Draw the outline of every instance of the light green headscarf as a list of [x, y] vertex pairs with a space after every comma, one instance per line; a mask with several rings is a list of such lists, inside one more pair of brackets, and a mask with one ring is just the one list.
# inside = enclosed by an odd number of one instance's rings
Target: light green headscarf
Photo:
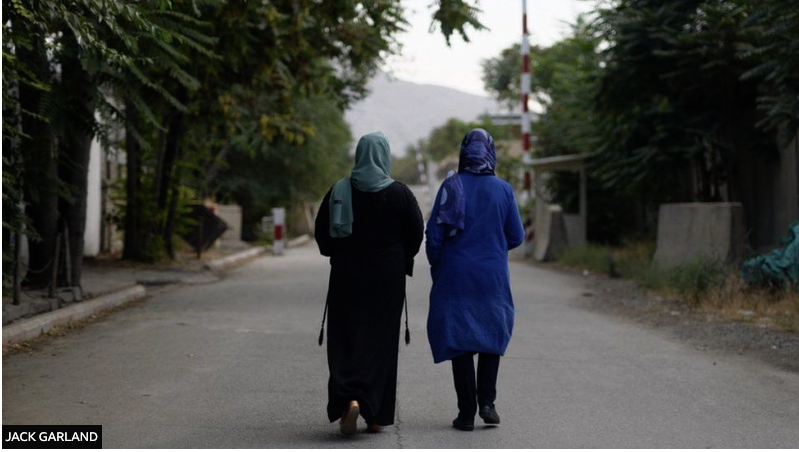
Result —
[[352, 234], [353, 215], [352, 204], [352, 186], [363, 192], [377, 192], [392, 184], [394, 180], [389, 176], [391, 167], [390, 150], [386, 137], [381, 132], [374, 132], [361, 137], [356, 148], [355, 165], [350, 176], [340, 180], [333, 186], [329, 202], [330, 220], [330, 237], [345, 237]]

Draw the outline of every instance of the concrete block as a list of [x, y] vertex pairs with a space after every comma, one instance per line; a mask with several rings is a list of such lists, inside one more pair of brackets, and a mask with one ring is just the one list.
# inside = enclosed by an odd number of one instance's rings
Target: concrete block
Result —
[[564, 221], [567, 234], [567, 242], [569, 247], [582, 247], [587, 245], [586, 226], [585, 219], [579, 214], [563, 214]]
[[553, 261], [558, 259], [563, 252], [568, 247], [566, 226], [563, 212], [561, 206], [557, 205], [546, 205], [541, 209], [537, 209], [537, 216], [535, 222], [536, 227], [535, 232], [534, 257], [539, 261]]
[[220, 204], [216, 205], [215, 214], [227, 224], [228, 228], [219, 239], [223, 244], [231, 244], [235, 245], [241, 243], [242, 225], [242, 211], [240, 206], [236, 205], [223, 205]]
[[745, 251], [745, 227], [743, 206], [739, 203], [685, 203], [683, 204], [664, 204], [660, 206], [657, 239], [657, 248], [654, 258], [654, 263], [659, 266], [668, 267], [679, 265], [700, 258], [708, 258], [730, 263], [742, 259]]

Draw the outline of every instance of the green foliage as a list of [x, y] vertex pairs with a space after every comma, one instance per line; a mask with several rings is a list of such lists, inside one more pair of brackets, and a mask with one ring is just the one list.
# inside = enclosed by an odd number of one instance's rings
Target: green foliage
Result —
[[260, 217], [270, 214], [270, 209], [276, 207], [288, 207], [303, 202], [317, 202], [336, 180], [346, 175], [351, 165], [349, 154], [352, 138], [342, 113], [332, 100], [323, 97], [299, 101], [295, 107], [299, 119], [314, 126], [313, 133], [301, 144], [282, 141], [271, 143], [261, 140], [254, 148], [233, 149], [226, 155], [224, 167], [212, 183], [218, 190], [218, 199], [227, 202], [235, 202], [243, 207], [245, 230], [245, 237], [254, 237], [253, 229], [260, 223]]
[[592, 245], [567, 249], [557, 261], [561, 264], [582, 270], [586, 270], [616, 278], [632, 279], [643, 289], [676, 295], [695, 304], [710, 290], [724, 284], [728, 269], [722, 262], [716, 259], [702, 258], [674, 267], [666, 268], [656, 266], [651, 263], [655, 247], [649, 242], [628, 243], [621, 247], [612, 247]]
[[460, 144], [467, 133], [474, 128], [484, 128], [494, 137], [495, 141], [504, 139], [509, 137], [510, 131], [509, 127], [494, 125], [487, 119], [474, 122], [465, 122], [455, 118], [451, 118], [442, 125], [433, 129], [428, 137], [419, 143], [423, 154], [435, 161], [440, 162], [447, 158], [457, 156], [460, 148]]
[[[158, 259], [177, 211], [180, 230], [180, 214], [189, 201], [208, 196], [238, 197], [253, 218], [269, 205], [315, 199], [327, 188], [331, 175], [343, 174], [350, 135], [341, 113], [348, 105], [366, 94], [366, 84], [385, 58], [400, 49], [396, 37], [406, 25], [400, 0], [377, 0], [322, 2], [311, 0], [281, 0], [266, 2], [134, 0], [11, 0], [4, 3], [3, 44], [3, 187], [4, 231], [18, 231], [27, 226], [26, 235], [35, 239], [37, 225], [29, 222], [21, 206], [39, 202], [40, 186], [55, 185], [66, 206], [84, 196], [60, 178], [43, 184], [35, 161], [26, 175], [21, 164], [37, 157], [24, 150], [38, 145], [40, 153], [52, 151], [60, 175], [86, 171], [75, 164], [73, 142], [92, 135], [106, 146], [117, 146], [122, 127], [131, 153], [141, 150], [140, 193], [121, 193], [136, 203], [146, 247], [139, 255], [148, 260]], [[468, 29], [482, 30], [476, 6], [464, 0], [440, 0], [431, 4], [434, 25], [439, 26], [448, 43], [453, 32], [468, 40]], [[29, 105], [20, 104], [19, 87], [32, 88], [41, 95]], [[34, 118], [39, 129], [32, 138], [21, 126], [23, 118]], [[44, 136], [43, 144], [32, 141]]]
[[567, 266], [609, 275], [613, 273], [614, 263], [610, 248], [594, 245], [588, 245], [583, 247], [578, 247], [568, 248], [558, 260], [559, 263]]
[[711, 290], [722, 286], [728, 272], [727, 267], [717, 260], [705, 259], [699, 259], [671, 268], [662, 268], [652, 265], [644, 266], [635, 271], [632, 275], [639, 287], [652, 291], [676, 295], [685, 301], [695, 304], [699, 303], [702, 297]]
[[701, 202], [733, 198], [736, 190], [730, 171], [738, 156], [750, 151], [768, 152], [774, 148], [768, 137], [756, 129], [752, 114], [758, 94], [758, 84], [741, 79], [751, 65], [738, 56], [741, 43], [759, 39], [742, 26], [755, 8], [751, 1], [675, 0], [665, 9], [660, 2], [642, 1], [620, 1], [600, 12], [597, 25], [602, 34], [612, 39], [604, 53], [607, 65], [603, 70], [597, 108], [602, 118], [601, 145], [596, 174], [607, 184], [632, 190], [644, 189], [658, 193], [662, 198], [684, 183], [668, 175], [682, 175], [691, 168], [695, 174], [695, 198]]
[[[739, 55], [742, 59], [756, 65], [740, 76], [744, 80], [761, 81], [765, 92], [758, 97], [758, 108], [765, 112], [765, 117], [758, 123], [768, 130], [781, 129], [791, 132], [799, 130], [799, 37], [799, 9], [793, 0], [771, 0], [754, 3], [754, 11], [744, 22], [749, 35], [755, 35], [756, 39], [741, 44]], [[784, 133], [786, 140], [794, 138], [794, 133]]]
[[[4, 171], [3, 183], [4, 201], [4, 232], [23, 230], [34, 243], [41, 238], [45, 244], [54, 237], [40, 237], [39, 230], [56, 231], [55, 222], [64, 221], [79, 225], [85, 216], [84, 194], [76, 192], [75, 180], [79, 181], [85, 170], [79, 163], [86, 155], [89, 139], [94, 135], [107, 144], [107, 129], [96, 118], [96, 111], [103, 115], [112, 114], [115, 109], [108, 98], [107, 75], [139, 64], [149, 64], [153, 62], [138, 57], [140, 36], [158, 31], [154, 23], [142, 14], [143, 7], [162, 9], [169, 3], [154, 0], [148, 2], [85, 0], [71, 1], [55, 0], [43, 1], [15, 0], [4, 3], [3, 46], [3, 116], [4, 168], [13, 167], [12, 171]], [[62, 207], [39, 220], [54, 224], [35, 224], [28, 217], [25, 209], [52, 210], [51, 193], [60, 198]], [[74, 258], [82, 253], [81, 234], [74, 234], [70, 237]], [[51, 259], [46, 255], [41, 262], [31, 262], [32, 266], [48, 266]], [[73, 264], [73, 275], [80, 275], [80, 261]], [[56, 162], [57, 169], [45, 162]], [[43, 258], [39, 252], [31, 257]], [[5, 248], [4, 260], [9, 260]]]
[[437, 0], [438, 9], [433, 13], [433, 20], [430, 27], [431, 31], [437, 27], [440, 27], [448, 45], [453, 34], [457, 32], [467, 42], [469, 42], [467, 28], [470, 27], [478, 31], [487, 29], [483, 24], [479, 22], [478, 17], [481, 11], [476, 5], [477, 1], [473, 3], [468, 0]]
[[535, 75], [531, 80], [535, 87], [533, 98], [546, 109], [532, 128], [533, 134], [537, 137], [536, 152], [538, 156], [548, 156], [574, 154], [589, 154], [595, 151], [599, 143], [597, 126], [600, 120], [593, 108], [593, 102], [598, 90], [597, 74], [601, 58], [598, 50], [601, 40], [594, 27], [584, 16], [580, 16], [571, 28], [571, 33], [562, 40], [545, 49], [541, 49], [532, 57], [535, 61], [533, 68]]
[[671, 285], [677, 293], [696, 304], [698, 303], [701, 297], [711, 289], [719, 286], [723, 284], [723, 279], [727, 273], [727, 269], [723, 263], [717, 260], [711, 259], [698, 259], [691, 262], [684, 264], [673, 269], [668, 273], [671, 279]]
[[[537, 138], [533, 151], [537, 157], [574, 154], [591, 154], [596, 151], [600, 142], [599, 127], [601, 119], [595, 110], [595, 100], [599, 87], [598, 79], [602, 57], [599, 51], [601, 37], [587, 16], [581, 16], [571, 27], [571, 31], [567, 37], [546, 48], [532, 46], [531, 51], [531, 98], [545, 109], [532, 126], [532, 133]], [[603, 188], [601, 183], [589, 172], [588, 179], [588, 203], [590, 207], [588, 214], [589, 239], [605, 243], [618, 243], [622, 235], [629, 233], [635, 223], [630, 218], [635, 211], [631, 196]], [[521, 61], [518, 44], [505, 49], [498, 57], [483, 61], [483, 79], [486, 90], [512, 108], [517, 106], [519, 99], [519, 77]], [[553, 203], [560, 204], [568, 212], [577, 212], [579, 208], [579, 174], [566, 172], [551, 173], [546, 186], [547, 191], [553, 195]], [[505, 174], [513, 177], [516, 186], [520, 186], [518, 166]]]
[[[504, 143], [500, 143], [497, 147], [497, 160], [495, 172], [498, 177], [508, 182], [513, 186], [520, 186], [522, 182], [522, 170], [523, 168], [521, 156], [515, 155], [510, 155], [507, 148]], [[528, 218], [523, 216], [522, 218]]]
[[[770, 160], [776, 155], [776, 134], [787, 142], [795, 138], [799, 127], [799, 12], [794, 1], [716, 0], [615, 0], [601, 3], [598, 10], [577, 20], [567, 37], [547, 48], [531, 47], [532, 97], [545, 109], [531, 130], [538, 139], [534, 151], [537, 156], [590, 153], [588, 183], [590, 239], [617, 243], [623, 233], [648, 230], [655, 205], [666, 202], [739, 200], [746, 187], [739, 186], [741, 161]], [[518, 102], [520, 58], [517, 44], [482, 64], [485, 89], [512, 107]], [[577, 180], [569, 174], [555, 174], [548, 183], [556, 202], [567, 205], [577, 202]]]
[[414, 146], [409, 146], [405, 151], [405, 155], [401, 157], [392, 157], [392, 163], [391, 174], [392, 178], [407, 185], [416, 185], [421, 183], [420, 175], [418, 169], [418, 165]]
[[[484, 60], [481, 64], [482, 70], [482, 79], [484, 83], [485, 90], [498, 101], [504, 103], [509, 110], [518, 106], [520, 102], [520, 75], [522, 62], [520, 44], [514, 44], [501, 52], [498, 56]], [[537, 64], [538, 59], [534, 57], [540, 53], [540, 49], [533, 45], [531, 52], [533, 65]], [[538, 72], [532, 71], [533, 76]], [[534, 86], [538, 85], [530, 83]]]
[[455, 118], [451, 118], [444, 124], [433, 129], [426, 140], [422, 143], [422, 150], [423, 154], [434, 160], [439, 162], [448, 157], [458, 155], [459, 150], [459, 146], [465, 135], [472, 128], [471, 125]]

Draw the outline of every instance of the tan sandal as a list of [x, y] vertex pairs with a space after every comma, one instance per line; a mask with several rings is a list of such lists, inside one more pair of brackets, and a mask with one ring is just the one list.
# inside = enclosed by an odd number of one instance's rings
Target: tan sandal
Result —
[[367, 431], [370, 433], [380, 433], [382, 430], [382, 426], [377, 424], [369, 424], [367, 427]]
[[349, 404], [348, 408], [342, 416], [340, 423], [340, 430], [343, 435], [350, 436], [357, 432], [357, 421], [360, 414], [360, 410], [358, 402], [353, 400]]

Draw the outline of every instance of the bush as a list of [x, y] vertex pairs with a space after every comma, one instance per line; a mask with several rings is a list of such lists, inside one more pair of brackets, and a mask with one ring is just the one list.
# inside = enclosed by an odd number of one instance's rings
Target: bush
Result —
[[726, 273], [726, 267], [722, 262], [717, 260], [704, 258], [696, 260], [668, 270], [670, 283], [669, 285], [681, 296], [688, 299], [698, 305], [701, 298], [709, 289], [721, 286], [723, 284]]
[[568, 249], [558, 261], [567, 266], [605, 274], [614, 278], [620, 277], [634, 280], [641, 288], [654, 291], [674, 293], [696, 304], [707, 291], [724, 283], [727, 269], [723, 263], [717, 260], [703, 258], [672, 268], [663, 268], [652, 265], [651, 261], [654, 254], [654, 244], [647, 242], [635, 242], [620, 248], [615, 248], [593, 245]]
[[594, 245], [568, 249], [559, 260], [561, 264], [583, 270], [588, 270], [608, 275], [633, 280], [640, 289], [677, 298], [688, 304], [690, 308], [709, 310], [730, 319], [750, 322], [757, 318], [761, 322], [771, 323], [782, 330], [799, 331], [799, 291], [790, 289], [776, 290], [751, 288], [741, 278], [737, 270], [716, 259], [700, 258], [676, 267], [664, 268], [650, 264], [654, 253], [654, 244], [650, 242], [633, 242], [619, 248]]
[[589, 245], [582, 247], [568, 248], [560, 258], [559, 262], [567, 266], [591, 271], [611, 275], [613, 272], [614, 261], [609, 248], [595, 245]]
[[619, 248], [595, 245], [571, 248], [567, 249], [558, 261], [564, 265], [605, 274], [611, 277], [635, 278], [650, 265], [651, 259], [654, 253], [654, 245], [647, 242], [634, 242]]

